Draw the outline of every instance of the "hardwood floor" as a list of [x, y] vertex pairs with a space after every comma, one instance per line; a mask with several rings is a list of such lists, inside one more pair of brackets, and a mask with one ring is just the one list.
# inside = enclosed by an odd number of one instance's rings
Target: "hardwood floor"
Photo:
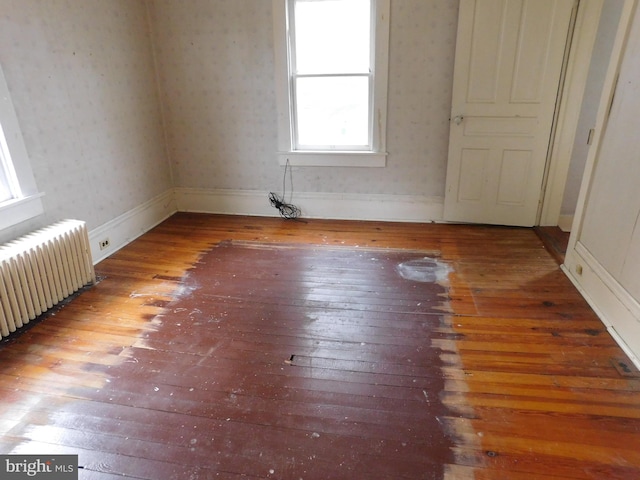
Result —
[[534, 230], [541, 240], [548, 251], [556, 260], [561, 265], [564, 261], [570, 236], [570, 232], [564, 232], [558, 227], [539, 226], [541, 227], [535, 227]]
[[221, 478], [339, 479], [640, 479], [640, 376], [532, 230], [518, 228], [280, 219], [189, 214], [177, 214], [96, 266], [99, 282], [0, 346], [0, 453], [79, 454], [80, 479], [198, 479]]

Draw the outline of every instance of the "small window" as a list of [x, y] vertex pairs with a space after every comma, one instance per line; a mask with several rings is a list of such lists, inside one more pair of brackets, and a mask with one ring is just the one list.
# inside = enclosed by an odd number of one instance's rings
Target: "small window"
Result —
[[[0, 204], [12, 199], [14, 196], [11, 189], [9, 185], [8, 176], [5, 170], [6, 166], [4, 164], [0, 166]], [[2, 135], [2, 132], [0, 132], [0, 135]], [[0, 160], [4, 160], [2, 157]]]
[[0, 67], [0, 230], [13, 226], [43, 213], [41, 197], [37, 190], [26, 149], [2, 69]]
[[389, 0], [274, 0], [274, 21], [276, 36], [276, 58], [279, 117], [279, 155], [281, 165], [288, 161], [293, 165], [372, 166], [384, 166], [386, 162], [385, 149]]
[[11, 159], [3, 129], [0, 123], [0, 205], [8, 201], [22, 197], [21, 191]]

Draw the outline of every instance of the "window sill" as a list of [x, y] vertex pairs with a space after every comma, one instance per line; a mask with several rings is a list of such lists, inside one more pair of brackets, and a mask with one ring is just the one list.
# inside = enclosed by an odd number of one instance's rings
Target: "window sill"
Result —
[[11, 200], [0, 204], [0, 231], [35, 217], [43, 213], [44, 209], [42, 203], [42, 199], [43, 193], [33, 195], [18, 199]]
[[306, 152], [297, 151], [293, 152], [277, 152], [279, 164], [283, 166], [287, 164], [287, 160], [291, 166], [309, 166], [332, 167], [386, 167], [386, 161], [387, 153], [367, 152], [347, 152], [343, 151], [331, 152]]

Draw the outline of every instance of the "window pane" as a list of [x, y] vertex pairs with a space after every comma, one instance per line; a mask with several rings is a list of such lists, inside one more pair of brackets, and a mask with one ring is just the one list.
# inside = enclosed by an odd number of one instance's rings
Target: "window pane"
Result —
[[3, 130], [0, 124], [0, 203], [8, 200], [14, 197], [10, 187], [9, 177], [10, 171], [8, 152]]
[[370, 69], [370, 48], [371, 0], [295, 0], [295, 36], [296, 66], [298, 74], [329, 73], [368, 73]]
[[0, 203], [8, 200], [12, 198], [12, 196], [4, 171], [0, 170]]
[[296, 79], [296, 91], [297, 109], [296, 113], [298, 140], [299, 146], [321, 146], [366, 147], [369, 143], [369, 77], [321, 77], [317, 78], [307, 77]]

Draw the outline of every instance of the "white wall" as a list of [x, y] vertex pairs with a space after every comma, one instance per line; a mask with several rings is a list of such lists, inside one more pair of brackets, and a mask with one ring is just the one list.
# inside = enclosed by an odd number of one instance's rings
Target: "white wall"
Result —
[[86, 220], [90, 229], [103, 225], [172, 188], [170, 169], [165, 150], [161, 113], [151, 45], [146, 1], [140, 0], [0, 0], [0, 59], [12, 98], [39, 189], [44, 194], [45, 215], [0, 233], [0, 242], [63, 218]]
[[[263, 0], [152, 0], [150, 4], [166, 115], [170, 155], [177, 187], [210, 190], [230, 189], [239, 192], [281, 191], [283, 170], [275, 156], [277, 145], [273, 37], [271, 1]], [[387, 143], [389, 154], [387, 168], [296, 167], [293, 171], [296, 192], [345, 195], [385, 195], [384, 200], [397, 196], [424, 196], [441, 198], [444, 194], [451, 94], [458, 7], [458, 1], [426, 0], [402, 0], [392, 2], [390, 37], [390, 58]], [[308, 194], [309, 208], [313, 202]]]
[[624, 0], [606, 0], [603, 4], [597, 35], [594, 44], [584, 96], [577, 127], [576, 133], [561, 209], [561, 215], [571, 217], [575, 214], [579, 191], [589, 149], [587, 142], [589, 130], [595, 127], [597, 111], [601, 93], [610, 58]]
[[[268, 0], [0, 0], [0, 57], [14, 101], [40, 190], [45, 192], [45, 216], [0, 234], [0, 242], [62, 217], [86, 219], [93, 230], [176, 186], [188, 206], [202, 200], [202, 209], [210, 209], [212, 197], [230, 213], [276, 214], [265, 202], [264, 191], [281, 191], [283, 170], [276, 161], [276, 121], [271, 4]], [[390, 44], [388, 156], [387, 168], [342, 168], [296, 167], [293, 172], [295, 193], [308, 212], [338, 217], [351, 204], [362, 214], [383, 212], [385, 218], [439, 220], [446, 170], [450, 105], [458, 6], [458, 0], [403, 0], [392, 2]], [[585, 128], [593, 123], [594, 99], [602, 76], [621, 0], [607, 0], [604, 7], [589, 93], [585, 101], [561, 213], [569, 216], [573, 213], [586, 152]], [[159, 77], [161, 93], [155, 88]]]

